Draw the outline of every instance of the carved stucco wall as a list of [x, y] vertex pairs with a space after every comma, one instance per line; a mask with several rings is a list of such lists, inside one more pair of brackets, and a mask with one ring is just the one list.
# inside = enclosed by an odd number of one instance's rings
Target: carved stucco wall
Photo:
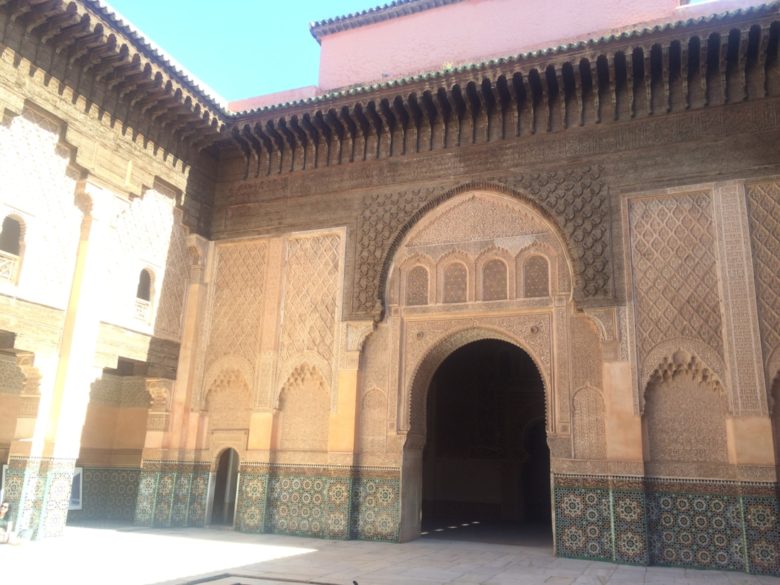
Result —
[[209, 414], [209, 431], [213, 432], [248, 429], [250, 420], [250, 388], [240, 372], [225, 368], [213, 382], [209, 389], [206, 401]]
[[341, 289], [342, 239], [339, 233], [309, 234], [289, 238], [287, 247], [283, 288], [283, 314], [281, 326], [277, 380], [285, 384], [293, 370], [302, 362], [320, 369], [320, 374], [328, 389], [334, 387], [336, 369], [334, 359], [337, 355], [337, 324], [340, 317], [338, 295]]
[[637, 413], [643, 408], [642, 394], [654, 369], [664, 360], [680, 349], [691, 352], [722, 380], [725, 376], [720, 294], [718, 284], [717, 251], [711, 192], [697, 191], [631, 199], [628, 203], [635, 343], [639, 372], [635, 406]]
[[775, 180], [749, 184], [747, 188], [750, 232], [753, 256], [753, 264], [758, 305], [759, 321], [767, 386], [770, 390], [780, 372], [780, 181]]
[[[178, 340], [180, 333], [183, 305], [190, 272], [191, 262], [186, 242], [187, 230], [182, 224], [182, 213], [173, 197], [155, 190], [149, 190], [141, 197], [128, 202], [118, 200], [116, 204], [117, 214], [112, 222], [113, 232], [110, 242], [109, 262], [106, 268], [109, 300], [102, 320], [119, 325], [142, 330], [167, 339]], [[145, 318], [136, 314], [135, 305], [139, 273], [144, 268], [152, 273], [152, 295], [149, 315]], [[122, 258], [122, 262], [116, 262], [116, 258]]]
[[[465, 193], [441, 203], [418, 221], [395, 254], [391, 278], [387, 290], [391, 315], [388, 321], [390, 331], [398, 332], [402, 367], [397, 380], [400, 402], [398, 428], [416, 435], [424, 435], [425, 397], [430, 379], [443, 358], [466, 342], [485, 338], [502, 339], [523, 347], [535, 361], [547, 385], [548, 409], [554, 401], [552, 361], [553, 294], [567, 299], [567, 289], [571, 281], [569, 270], [563, 243], [552, 224], [530, 205], [507, 195], [482, 190]], [[549, 279], [547, 295], [524, 299], [519, 273], [528, 254], [542, 255], [555, 276]], [[428, 287], [433, 292], [426, 306], [420, 306], [421, 295], [415, 291], [413, 305], [406, 303], [409, 298], [409, 275], [423, 266], [434, 281]], [[453, 288], [448, 270], [453, 266], [466, 273], [460, 279], [459, 296], [448, 296]], [[591, 384], [601, 384], [600, 375], [589, 375]], [[555, 425], [548, 411], [548, 424]], [[363, 388], [366, 393], [372, 387], [366, 383]], [[401, 329], [394, 326], [395, 322], [403, 322]], [[485, 270], [500, 265], [501, 270]]]
[[207, 391], [212, 381], [225, 369], [238, 370], [250, 388], [254, 380], [255, 364], [259, 351], [259, 346], [262, 330], [263, 304], [265, 289], [268, 242], [262, 240], [217, 244], [215, 254], [212, 282], [209, 291], [204, 331], [205, 342], [201, 359], [202, 395]]
[[726, 418], [728, 414], [728, 400], [722, 388], [713, 386], [698, 379], [687, 370], [649, 384], [647, 389], [645, 411], [645, 426], [647, 438], [647, 457], [649, 469], [653, 475], [670, 475], [678, 477], [697, 477], [718, 476], [720, 470], [711, 464], [728, 464]]
[[279, 402], [280, 413], [279, 418], [279, 448], [285, 451], [327, 451], [330, 398], [328, 385], [317, 368], [301, 364], [293, 371], [282, 389]]
[[27, 109], [23, 115], [15, 117], [8, 126], [0, 124], [0, 192], [0, 221], [10, 213], [22, 221], [24, 251], [18, 283], [12, 294], [16, 297], [60, 309], [65, 309], [69, 296], [81, 225], [82, 213], [74, 204], [76, 181], [68, 175], [69, 154], [59, 144], [60, 126], [47, 118]]
[[[391, 407], [396, 403], [396, 395], [390, 382], [390, 370], [392, 366], [392, 354], [390, 346], [393, 330], [386, 324], [380, 324], [369, 336], [364, 344], [360, 360], [359, 381], [359, 406], [357, 426], [358, 451], [362, 454], [370, 453], [374, 456], [381, 456], [385, 452], [388, 434], [394, 431], [394, 416], [395, 409]], [[382, 463], [381, 459], [376, 463]]]
[[574, 446], [574, 457], [578, 459], [604, 459], [606, 454], [605, 409], [603, 398], [599, 390], [591, 386], [584, 386], [574, 393], [572, 409], [572, 434]]
[[359, 314], [377, 312], [390, 272], [390, 266], [410, 231], [428, 212], [461, 193], [482, 188], [502, 192], [521, 200], [534, 202], [553, 223], [557, 232], [563, 235], [569, 248], [576, 281], [575, 298], [583, 299], [612, 297], [611, 240], [609, 226], [609, 196], [602, 168], [588, 166], [551, 172], [495, 178], [481, 183], [451, 188], [441, 187], [386, 193], [369, 193], [362, 198], [357, 240], [358, 253], [353, 285], [352, 311]]

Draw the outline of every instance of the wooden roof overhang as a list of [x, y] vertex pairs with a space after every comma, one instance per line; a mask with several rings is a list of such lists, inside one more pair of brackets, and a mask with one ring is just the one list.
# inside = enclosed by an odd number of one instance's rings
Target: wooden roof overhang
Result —
[[193, 80], [173, 65], [139, 33], [123, 22], [98, 0], [0, 0], [0, 45], [12, 48], [18, 57], [29, 60], [33, 68], [46, 72], [47, 83], [54, 79], [60, 82], [60, 94], [66, 85], [73, 91], [73, 101], [82, 103], [87, 113], [94, 107], [122, 123], [125, 130], [129, 128], [176, 156], [199, 151], [211, 145], [220, 138], [228, 116], [222, 106]]
[[605, 124], [780, 95], [780, 69], [778, 59], [780, 32], [780, 3], [776, 2], [731, 13], [644, 29], [561, 47], [370, 85], [356, 86], [317, 97], [235, 114], [226, 126], [226, 134], [245, 160], [247, 178], [384, 158], [552, 132], [596, 124]]

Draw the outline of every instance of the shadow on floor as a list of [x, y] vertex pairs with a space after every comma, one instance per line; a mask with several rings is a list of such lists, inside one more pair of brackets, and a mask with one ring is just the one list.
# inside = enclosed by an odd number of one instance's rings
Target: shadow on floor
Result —
[[421, 539], [430, 540], [441, 540], [473, 542], [504, 545], [515, 545], [548, 550], [552, 550], [553, 543], [551, 526], [549, 524], [531, 523], [525, 524], [458, 520], [456, 521], [428, 521], [423, 524]]

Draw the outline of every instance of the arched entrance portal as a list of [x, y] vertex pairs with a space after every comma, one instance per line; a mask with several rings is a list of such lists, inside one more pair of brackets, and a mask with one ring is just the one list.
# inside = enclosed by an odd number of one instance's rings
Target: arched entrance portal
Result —
[[514, 344], [495, 339], [484, 339], [466, 344], [452, 352], [439, 366], [432, 378], [427, 397], [425, 446], [423, 450], [422, 534], [443, 535], [453, 538], [484, 538], [510, 541], [543, 535], [549, 541], [551, 532], [550, 459], [546, 442], [544, 385], [539, 371], [530, 356]]
[[211, 524], [218, 525], [232, 525], [234, 520], [235, 508], [237, 493], [239, 461], [238, 453], [233, 448], [228, 448], [221, 453], [217, 461], [217, 467], [213, 495], [211, 518]]

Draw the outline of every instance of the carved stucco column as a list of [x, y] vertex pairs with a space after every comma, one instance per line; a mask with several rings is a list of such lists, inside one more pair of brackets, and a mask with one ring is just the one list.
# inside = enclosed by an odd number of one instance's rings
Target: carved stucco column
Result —
[[773, 480], [775, 461], [771, 420], [769, 416], [768, 399], [763, 363], [760, 358], [762, 354], [757, 305], [745, 186], [742, 180], [715, 184], [713, 192], [713, 204], [717, 237], [720, 293], [723, 300], [723, 324], [724, 346], [727, 373], [732, 415], [727, 420], [729, 462], [733, 464], [752, 467], [760, 476], [748, 472], [746, 479]]
[[[159, 449], [178, 450], [178, 454], [171, 454], [166, 458], [190, 460], [187, 454], [196, 448], [200, 418], [190, 407], [199, 380], [197, 374], [197, 357], [205, 341], [202, 333], [207, 293], [207, 283], [203, 280], [210, 247], [207, 239], [192, 233], [188, 238], [188, 246], [192, 263], [190, 269], [190, 280], [185, 298], [186, 302], [183, 309], [181, 341], [175, 382], [170, 390], [168, 418], [170, 423], [167, 435], [160, 439]], [[156, 386], [154, 381], [147, 381], [147, 388], [154, 399], [152, 391]], [[147, 431], [157, 431], [149, 425]], [[153, 422], [151, 408], [149, 422]], [[160, 458], [158, 453], [154, 458]]]
[[[34, 538], [60, 535], [67, 519], [68, 501], [74, 466], [79, 453], [82, 430], [92, 382], [100, 375], [101, 365], [96, 363], [96, 345], [104, 298], [103, 288], [107, 245], [116, 197], [111, 193], [83, 180], [76, 186], [76, 203], [84, 213], [68, 303], [56, 359], [50, 365], [52, 384], [42, 395], [26, 391], [22, 401], [23, 415], [18, 433], [24, 435], [24, 446], [19, 441], [14, 447], [15, 451], [25, 451], [22, 456], [12, 458], [9, 476], [16, 476], [19, 488], [18, 507], [21, 513], [18, 527], [31, 530]], [[37, 410], [32, 436], [28, 439], [32, 419], [35, 415]]]
[[368, 335], [373, 331], [374, 321], [343, 322], [341, 329], [343, 337], [342, 350], [339, 354], [337, 380], [338, 386], [337, 401], [330, 415], [328, 441], [329, 462], [333, 464], [348, 465], [354, 464], [354, 456], [356, 451], [358, 404], [358, 378], [360, 355], [364, 343]]
[[590, 309], [585, 311], [597, 325], [604, 359], [602, 368], [605, 415], [606, 449], [607, 459], [612, 462], [609, 467], [614, 473], [642, 475], [643, 471], [643, 454], [642, 421], [641, 416], [636, 406], [632, 369], [629, 353], [627, 308], [618, 306], [606, 308]]

